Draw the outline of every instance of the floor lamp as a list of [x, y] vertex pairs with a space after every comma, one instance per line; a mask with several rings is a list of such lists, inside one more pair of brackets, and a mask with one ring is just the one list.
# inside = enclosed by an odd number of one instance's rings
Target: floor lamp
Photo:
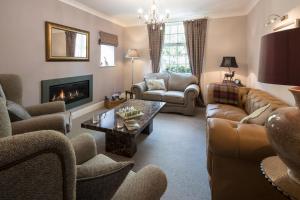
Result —
[[131, 63], [132, 77], [132, 86], [134, 83], [134, 60], [139, 58], [139, 56], [140, 58], [139, 53], [137, 49], [128, 49], [126, 56], [126, 58], [127, 58], [131, 59]]

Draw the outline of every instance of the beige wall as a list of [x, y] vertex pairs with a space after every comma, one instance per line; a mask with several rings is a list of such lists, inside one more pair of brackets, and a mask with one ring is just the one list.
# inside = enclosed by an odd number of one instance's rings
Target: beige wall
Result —
[[[230, 17], [232, 18], [210, 19], [208, 22], [207, 39], [205, 61], [203, 70], [202, 87], [203, 93], [205, 94], [206, 83], [222, 81], [224, 74], [227, 70], [219, 67], [223, 56], [236, 56], [240, 68], [235, 70], [238, 72], [236, 78], [241, 79], [245, 84], [247, 75], [246, 52], [246, 17]], [[141, 59], [135, 62], [135, 83], [143, 80], [144, 74], [151, 72], [151, 63], [149, 53], [148, 36], [146, 26], [138, 26], [134, 27], [125, 28], [124, 35], [124, 48], [136, 48], [140, 50], [142, 56]], [[129, 87], [131, 82], [131, 73], [130, 62], [126, 60], [125, 71], [125, 79], [124, 79], [126, 87]]]
[[[152, 69], [151, 68], [151, 64], [149, 52], [149, 46], [147, 28], [146, 26], [136, 26], [132, 27], [128, 27], [124, 29], [124, 35], [123, 33], [124, 41], [124, 49], [126, 50], [131, 48], [138, 49], [138, 50], [140, 54], [140, 59], [134, 61], [134, 83], [137, 83], [143, 80], [144, 74], [151, 73]], [[132, 75], [131, 74], [131, 64], [130, 60], [126, 59], [124, 61], [124, 84], [126, 89], [129, 89], [131, 86]]]
[[[123, 49], [123, 28], [117, 25], [75, 8], [56, 0], [28, 0], [24, 1], [16, 0], [2, 0], [0, 8], [0, 24], [1, 30], [0, 45], [0, 73], [15, 73], [21, 76], [24, 88], [23, 100], [25, 105], [32, 105], [40, 102], [41, 88], [40, 84], [41, 80], [90, 74], [94, 74], [94, 103], [103, 100], [105, 95], [110, 95], [114, 91], [119, 91], [123, 90], [123, 58], [124, 54]], [[45, 62], [45, 34], [44, 25], [45, 21], [49, 21], [85, 30], [90, 31], [91, 40], [90, 44], [91, 49], [90, 62]], [[100, 58], [100, 50], [98, 44], [98, 32], [101, 30], [119, 35], [120, 44], [116, 51], [116, 61], [117, 67], [109, 68], [99, 68]]]
[[206, 93], [206, 87], [208, 83], [219, 82], [223, 81], [224, 74], [229, 70], [226, 68], [221, 68], [219, 67], [221, 63], [223, 56], [236, 56], [237, 62], [240, 68], [232, 70], [236, 70], [236, 74], [235, 78], [240, 79], [245, 85], [247, 82], [247, 70], [248, 72], [246, 61], [246, 17], [243, 16], [239, 17], [235, 17], [215, 19], [209, 19], [208, 24], [206, 46], [204, 65], [201, 85], [204, 97]]
[[290, 86], [273, 85], [260, 83], [257, 81], [257, 77], [259, 68], [259, 63], [260, 43], [261, 37], [266, 34], [272, 32], [272, 27], [265, 27], [264, 25], [267, 18], [270, 14], [277, 14], [282, 15], [289, 14], [290, 20], [297, 18], [300, 18], [300, 4], [299, 0], [261, 0], [256, 6], [250, 13], [247, 17], [247, 59], [249, 72], [248, 79], [249, 86], [259, 88], [265, 90], [287, 102], [294, 105], [294, 100], [291, 94], [287, 90]]

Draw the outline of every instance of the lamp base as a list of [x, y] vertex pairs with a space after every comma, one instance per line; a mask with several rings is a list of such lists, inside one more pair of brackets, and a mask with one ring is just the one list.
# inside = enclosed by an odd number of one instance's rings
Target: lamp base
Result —
[[292, 107], [284, 108], [279, 109], [270, 116], [266, 123], [268, 138], [274, 150], [283, 162], [287, 165], [288, 169], [288, 177], [296, 183], [300, 184], [300, 108], [299, 110], [300, 102], [300, 87], [296, 87], [289, 89], [294, 96], [296, 102], [297, 108]]

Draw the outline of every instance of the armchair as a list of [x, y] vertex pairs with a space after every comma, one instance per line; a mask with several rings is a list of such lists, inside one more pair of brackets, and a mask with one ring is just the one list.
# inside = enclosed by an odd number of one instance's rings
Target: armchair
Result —
[[162, 101], [166, 102], [166, 106], [160, 111], [164, 112], [168, 112], [179, 113], [186, 115], [195, 115], [195, 106], [197, 97], [199, 96], [200, 90], [197, 79], [194, 75], [188, 75], [172, 73], [153, 73], [145, 76], [145, 79], [163, 79], [165, 82], [166, 90], [154, 90], [148, 91], [145, 81], [138, 83], [133, 85], [131, 89], [135, 95], [137, 99], [149, 100], [154, 101]]
[[[13, 122], [12, 125], [13, 130], [13, 134], [17, 134], [35, 131], [42, 130], [55, 130], [61, 132], [65, 134], [70, 131], [71, 127], [71, 118], [70, 113], [66, 112], [65, 103], [62, 101], [56, 102], [47, 103], [31, 106], [25, 108], [32, 117], [31, 119], [21, 121]], [[8, 74], [0, 74], [0, 83], [2, 87], [7, 99], [15, 102], [22, 105], [22, 86], [21, 79], [18, 75]]]
[[[47, 200], [57, 199], [58, 200], [68, 200], [81, 199], [101, 199], [130, 200], [132, 199], [155, 200], [160, 198], [166, 189], [167, 183], [165, 174], [159, 169], [153, 166], [148, 166], [144, 168], [137, 173], [129, 172], [133, 165], [131, 162], [121, 162], [117, 163], [111, 159], [101, 154], [97, 155], [95, 140], [90, 134], [83, 134], [70, 140], [65, 136], [55, 131], [47, 130], [21, 134], [12, 136], [11, 128], [7, 110], [4, 101], [0, 100], [0, 195], [0, 199], [9, 199], [21, 200], [25, 199], [36, 200], [40, 199]], [[111, 163], [116, 164], [117, 168], [113, 168], [112, 173], [107, 173], [113, 165]]]

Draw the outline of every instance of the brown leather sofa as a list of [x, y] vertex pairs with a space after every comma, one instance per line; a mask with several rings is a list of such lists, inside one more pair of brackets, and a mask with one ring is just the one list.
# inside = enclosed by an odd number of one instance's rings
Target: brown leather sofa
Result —
[[274, 111], [280, 107], [288, 106], [287, 104], [265, 92], [260, 90], [247, 88], [239, 88], [239, 101], [237, 106], [221, 104], [215, 102], [213, 96], [213, 85], [209, 85], [207, 99], [207, 167], [210, 179], [211, 192], [212, 196], [212, 200], [269, 200], [286, 199], [283, 195], [274, 188], [265, 178], [260, 169], [260, 162], [265, 158], [275, 154], [267, 139], [266, 130], [263, 125], [249, 124], [244, 124], [238, 123], [241, 119], [250, 114], [257, 109], [270, 103]]

